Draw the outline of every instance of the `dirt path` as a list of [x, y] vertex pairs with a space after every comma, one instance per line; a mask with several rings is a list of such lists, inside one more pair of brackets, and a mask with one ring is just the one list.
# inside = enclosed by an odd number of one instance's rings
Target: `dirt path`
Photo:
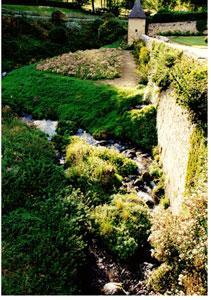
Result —
[[133, 56], [130, 51], [123, 50], [123, 60], [121, 74], [123, 75], [119, 78], [117, 78], [110, 80], [103, 80], [99, 82], [101, 82], [112, 85], [116, 87], [125, 88], [133, 88], [137, 87], [139, 79], [138, 80], [138, 76], [136, 72], [136, 65]]

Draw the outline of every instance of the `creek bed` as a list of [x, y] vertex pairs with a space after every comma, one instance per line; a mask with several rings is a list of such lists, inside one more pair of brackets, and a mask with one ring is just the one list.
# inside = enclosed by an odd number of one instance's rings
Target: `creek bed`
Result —
[[[151, 257], [149, 244], [139, 250], [140, 255], [135, 258], [131, 261], [127, 263], [123, 263], [117, 260], [112, 254], [108, 252], [100, 241], [92, 237], [89, 242], [89, 262], [87, 272], [90, 272], [88, 277], [86, 273], [84, 278], [81, 279], [85, 288], [84, 294], [88, 295], [93, 294], [97, 295], [102, 294], [112, 295], [110, 294], [135, 295], [147, 295], [148, 293], [144, 282], [153, 268], [155, 267], [156, 263]], [[153, 190], [156, 186], [151, 177], [148, 171], [149, 167], [152, 162], [152, 158], [149, 154], [120, 141], [116, 141], [112, 139], [102, 140], [96, 140], [91, 134], [80, 128], [77, 131], [75, 135], [83, 139], [89, 144], [96, 147], [104, 147], [114, 149], [136, 162], [138, 168], [136, 175], [129, 175], [123, 178], [121, 189], [129, 193], [134, 192], [142, 199], [146, 202], [150, 209], [156, 207], [153, 197]], [[56, 132], [58, 121], [44, 120], [34, 120], [31, 115], [24, 114], [22, 120], [30, 126], [34, 126], [47, 134], [49, 142], [55, 134], [56, 136]], [[58, 157], [58, 163], [62, 165], [65, 163], [65, 158], [60, 154]]]

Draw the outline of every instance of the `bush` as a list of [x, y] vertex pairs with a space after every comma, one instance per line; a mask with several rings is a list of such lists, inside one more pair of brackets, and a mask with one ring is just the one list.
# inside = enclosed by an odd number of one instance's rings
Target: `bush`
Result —
[[66, 43], [68, 38], [67, 34], [67, 30], [64, 27], [60, 26], [55, 26], [49, 33], [49, 37], [51, 42], [55, 43], [60, 44]]
[[108, 18], [110, 19], [105, 19], [104, 23], [99, 27], [98, 33], [100, 41], [104, 44], [108, 44], [114, 42], [126, 33], [126, 31], [118, 19], [112, 18]]
[[121, 154], [114, 150], [108, 149], [104, 147], [96, 147], [88, 145], [87, 143], [80, 138], [76, 137], [73, 137], [70, 144], [67, 149], [66, 156], [66, 166], [68, 167], [66, 171], [66, 175], [70, 182], [74, 185], [81, 188], [85, 193], [89, 192], [95, 195], [96, 199], [91, 202], [95, 205], [98, 204], [98, 200], [101, 203], [108, 200], [108, 195], [115, 191], [117, 187], [121, 186], [122, 176], [124, 175], [128, 175], [137, 171], [137, 165], [131, 160], [125, 157]]
[[32, 211], [24, 208], [17, 209], [4, 216], [2, 221], [3, 225], [2, 236], [2, 268], [3, 272], [2, 277], [2, 287], [4, 295], [61, 295], [76, 294], [80, 293], [80, 273], [86, 261], [86, 254], [85, 256], [86, 245], [82, 236], [86, 222], [86, 214], [82, 206], [79, 205], [80, 194], [74, 192], [63, 200], [60, 196], [56, 199], [47, 200]]
[[[178, 50], [175, 50], [162, 43], [153, 42], [152, 49], [150, 55], [150, 60], [147, 67], [148, 73], [148, 78], [160, 88], [160, 91], [165, 90], [172, 87], [176, 93], [177, 101], [180, 105], [185, 107], [191, 114], [193, 121], [200, 124], [205, 128], [207, 123], [207, 66], [198, 62], [192, 58], [188, 57]], [[142, 68], [142, 64], [140, 64], [140, 69]]]
[[157, 145], [157, 141], [156, 118], [156, 110], [155, 106], [151, 105], [147, 105], [141, 109], [133, 109], [128, 112], [125, 113], [123, 117], [123, 125], [124, 131], [123, 131], [126, 137], [130, 139], [136, 143], [143, 149], [148, 150], [146, 149], [151, 150], [153, 146]]
[[158, 13], [149, 17], [148, 21], [150, 22], [148, 23], [160, 23], [177, 22], [188, 21], [203, 20], [207, 20], [207, 12], [190, 12], [180, 11], [176, 12], [171, 11], [171, 12], [162, 13]]
[[96, 232], [102, 239], [110, 250], [115, 254], [121, 259], [127, 259], [133, 256], [138, 249], [146, 244], [147, 238], [149, 234], [150, 224], [150, 217], [149, 210], [145, 203], [139, 197], [134, 194], [128, 194], [124, 195], [118, 194], [114, 196], [111, 204], [105, 204], [101, 206], [97, 206], [91, 215], [94, 223], [93, 226], [95, 228]]
[[57, 23], [59, 23], [64, 20], [65, 16], [65, 14], [58, 10], [57, 10], [51, 13], [53, 14], [51, 16], [52, 22]]
[[[162, 293], [167, 292], [171, 294], [175, 294], [182, 293], [186, 295], [205, 295], [207, 291], [207, 200], [205, 195], [199, 196], [195, 195], [186, 200], [183, 210], [182, 210], [179, 215], [173, 215], [169, 209], [166, 210], [161, 208], [156, 212], [152, 221], [151, 235], [150, 235], [149, 239], [154, 249], [153, 256], [165, 264], [154, 271], [149, 279], [150, 288], [157, 293]], [[165, 266], [165, 273], [161, 270]], [[168, 272], [166, 277], [166, 271]]]

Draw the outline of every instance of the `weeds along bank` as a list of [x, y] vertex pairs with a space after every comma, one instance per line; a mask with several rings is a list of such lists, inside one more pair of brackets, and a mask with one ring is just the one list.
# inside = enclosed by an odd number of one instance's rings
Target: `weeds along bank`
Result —
[[146, 45], [142, 42], [137, 43], [134, 52], [139, 64], [140, 78], [141, 82], [147, 86], [144, 98], [156, 103], [157, 111], [158, 158], [164, 172], [165, 192], [170, 201], [170, 208], [164, 209], [160, 207], [152, 218], [151, 234], [149, 239], [153, 248], [154, 255], [162, 264], [153, 271], [148, 280], [148, 284], [153, 291], [160, 294], [201, 295], [207, 294], [207, 137], [207, 65], [185, 55], [180, 51], [174, 49], [164, 43], [154, 41]]
[[[94, 237], [100, 240], [104, 247], [113, 254], [116, 260], [122, 262], [132, 259], [134, 255], [143, 251], [149, 235], [151, 223], [150, 210], [144, 201], [132, 193], [120, 192], [119, 188], [124, 176], [135, 174], [138, 170], [135, 162], [114, 150], [91, 146], [78, 137], [69, 136], [75, 133], [76, 127], [72, 121], [60, 122], [58, 129], [58, 134], [50, 143], [43, 133], [22, 123], [9, 107], [3, 107], [3, 136], [2, 163], [3, 183], [2, 250], [2, 280], [3, 294], [28, 295], [71, 295], [86, 294], [84, 287], [88, 285], [90, 278], [87, 278], [91, 262], [94, 269], [95, 260], [90, 260], [90, 240]], [[63, 144], [63, 152], [66, 144], [66, 164], [65, 169], [56, 163], [56, 152], [57, 146]], [[100, 289], [94, 292], [101, 293]]]
[[25, 64], [33, 63], [43, 58], [50, 57], [67, 52], [101, 47], [102, 46], [113, 42], [122, 37], [126, 32], [126, 30], [121, 22], [116, 18], [112, 16], [101, 18], [94, 18], [90, 20], [73, 18], [67, 21], [62, 13], [55, 16], [54, 12], [50, 20], [29, 18], [23, 17], [18, 17], [7, 15], [2, 15], [2, 47], [3, 45], [2, 51], [3, 55], [2, 60], [2, 70], [5, 71], [11, 71], [10, 70]]

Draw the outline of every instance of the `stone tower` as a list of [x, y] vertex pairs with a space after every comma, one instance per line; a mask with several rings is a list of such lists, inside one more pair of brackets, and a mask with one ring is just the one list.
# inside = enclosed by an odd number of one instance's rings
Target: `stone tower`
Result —
[[128, 44], [131, 45], [135, 40], [139, 40], [141, 35], [144, 34], [145, 34], [146, 20], [146, 16], [141, 6], [140, 0], [136, 0], [129, 16], [128, 23]]

